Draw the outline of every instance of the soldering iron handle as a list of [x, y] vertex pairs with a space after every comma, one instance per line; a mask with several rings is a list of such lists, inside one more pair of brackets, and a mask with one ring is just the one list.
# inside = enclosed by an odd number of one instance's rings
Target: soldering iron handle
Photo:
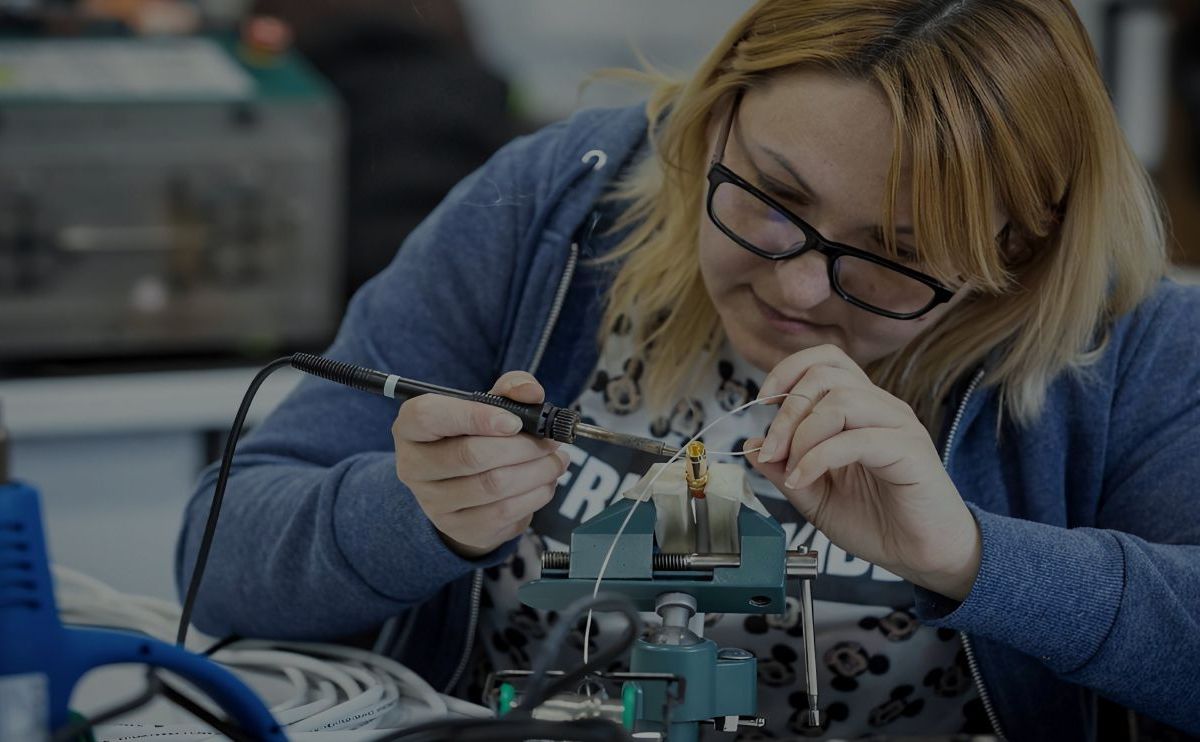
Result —
[[519, 417], [523, 423], [522, 432], [541, 437], [546, 437], [546, 420], [549, 415], [550, 404], [532, 404], [520, 403], [498, 395], [476, 391], [472, 396], [472, 400], [509, 411]]
[[475, 392], [472, 396], [472, 400], [504, 409], [518, 416], [523, 423], [522, 432], [567, 443], [573, 442], [575, 437], [575, 425], [579, 420], [579, 413], [547, 403], [539, 404], [530, 404], [520, 403], [501, 396], [482, 392]]
[[467, 392], [426, 383], [307, 353], [296, 353], [290, 357], [291, 365], [300, 371], [353, 388], [378, 394], [394, 399], [404, 400], [414, 396], [431, 393], [479, 402], [504, 409], [518, 416], [523, 423], [522, 432], [567, 443], [574, 442], [580, 415], [577, 411], [548, 404], [523, 404], [501, 396], [482, 392]]
[[291, 356], [291, 365], [302, 372], [352, 388], [377, 394], [401, 401], [423, 394], [435, 394], [468, 400], [473, 398], [471, 393], [405, 378], [357, 365], [343, 362], [308, 353], [296, 353]]
[[388, 376], [378, 371], [353, 364], [337, 361], [317, 355], [305, 353], [296, 353], [291, 356], [291, 365], [298, 370], [352, 388], [383, 395]]

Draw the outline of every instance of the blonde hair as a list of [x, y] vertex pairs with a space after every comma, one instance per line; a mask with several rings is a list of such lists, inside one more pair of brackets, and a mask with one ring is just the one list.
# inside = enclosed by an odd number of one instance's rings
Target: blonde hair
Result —
[[[990, 356], [986, 384], [1000, 387], [1002, 410], [1024, 423], [1038, 416], [1050, 381], [1065, 370], [1082, 370], [1103, 348], [1106, 323], [1140, 303], [1166, 270], [1164, 227], [1156, 192], [1121, 134], [1085, 30], [1067, 0], [763, 0], [743, 15], [686, 83], [659, 78], [646, 110], [654, 154], [632, 168], [612, 196], [629, 204], [617, 227], [631, 230], [610, 259], [620, 262], [608, 299], [600, 340], [620, 315], [641, 318], [637, 340], [653, 354], [642, 379], [646, 399], [660, 409], [688, 391], [690, 370], [723, 339], [720, 321], [703, 284], [696, 256], [710, 125], [737, 93], [784, 72], [813, 69], [875, 82], [889, 103], [894, 119], [894, 153], [883, 212], [889, 245], [902, 156], [910, 161], [917, 251], [935, 276], [969, 281], [972, 293], [911, 343], [867, 368], [876, 383], [907, 401], [931, 429], [953, 384]], [[990, 217], [998, 204], [1009, 217], [1004, 246], [997, 245]]]

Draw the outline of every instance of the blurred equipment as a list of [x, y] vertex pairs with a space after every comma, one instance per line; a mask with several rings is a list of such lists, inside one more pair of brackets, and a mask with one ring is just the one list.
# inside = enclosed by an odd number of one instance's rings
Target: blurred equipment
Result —
[[1179, 261], [1193, 266], [1190, 280], [1200, 280], [1194, 266], [1200, 266], [1200, 42], [1200, 10], [1192, 0], [1177, 0], [1171, 4], [1177, 26], [1172, 45], [1172, 80], [1175, 97], [1171, 104], [1169, 133], [1167, 141], [1169, 156], [1160, 180], [1163, 195], [1170, 212], [1174, 238], [1175, 257]]
[[362, 284], [388, 265], [409, 233], [440, 203], [453, 186], [481, 165], [504, 144], [524, 131], [524, 125], [511, 113], [509, 87], [478, 60], [457, 2], [440, 0], [254, 0], [253, 12], [283, 21], [294, 34], [296, 47], [338, 92], [346, 114], [346, 178], [347, 204], [344, 294], [347, 298]]
[[235, 351], [255, 356], [289, 345], [321, 343], [330, 338], [340, 311], [341, 128], [338, 107], [326, 84], [287, 50], [200, 38], [176, 39], [86, 39], [0, 42], [0, 361]]
[[1163, 2], [1159, 0], [1108, 0], [1103, 5], [1104, 19], [1102, 46], [1104, 50], [1104, 71], [1122, 129], [1131, 147], [1143, 165], [1154, 174], [1159, 170], [1164, 161], [1169, 93], [1169, 47], [1172, 31], [1172, 21]]

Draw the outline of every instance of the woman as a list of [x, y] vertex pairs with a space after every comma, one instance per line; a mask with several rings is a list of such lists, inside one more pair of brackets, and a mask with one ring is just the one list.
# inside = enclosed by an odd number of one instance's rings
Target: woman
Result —
[[[711, 450], [746, 444], [754, 489], [787, 530], [792, 546], [821, 550], [817, 638], [828, 734], [935, 734], [982, 727], [1015, 739], [1093, 739], [1097, 695], [1173, 725], [1200, 732], [1200, 511], [1192, 500], [1200, 485], [1200, 295], [1164, 281], [1164, 236], [1152, 188], [1121, 136], [1083, 28], [1066, 0], [812, 0], [760, 3], [743, 16], [686, 84], [663, 83], [645, 109], [587, 112], [508, 146], [452, 193], [353, 302], [330, 356], [458, 388], [486, 388], [521, 401], [572, 404], [603, 426], [680, 442], [741, 401], [789, 392], [782, 405], [751, 408], [705, 435]], [[315, 638], [364, 632], [399, 614], [408, 620], [393, 653], [437, 683], [453, 687], [474, 667], [526, 665], [553, 618], [520, 606], [514, 595], [538, 549], [558, 546], [647, 465], [618, 451], [552, 444], [517, 434], [516, 418], [492, 407], [428, 396], [402, 405], [309, 380], [243, 445], [195, 619], [207, 632]], [[774, 735], [801, 733], [795, 611], [781, 617], [710, 617], [709, 636], [759, 655], [760, 711]], [[189, 575], [214, 476], [210, 469], [190, 506], [180, 546], [179, 575]]]

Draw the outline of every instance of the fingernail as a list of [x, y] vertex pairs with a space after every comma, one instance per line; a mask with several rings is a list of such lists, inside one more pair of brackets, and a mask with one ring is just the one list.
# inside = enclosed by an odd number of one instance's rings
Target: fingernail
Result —
[[784, 484], [786, 489], [796, 489], [800, 480], [799, 470], [797, 466], [786, 478]]
[[498, 432], [506, 434], [514, 434], [518, 432], [522, 429], [523, 425], [522, 421], [517, 416], [510, 414], [505, 414], [494, 421], [494, 427]]
[[764, 442], [761, 449], [758, 454], [758, 460], [760, 463], [764, 463], [772, 461], [777, 451], [777, 445], [773, 442]]

